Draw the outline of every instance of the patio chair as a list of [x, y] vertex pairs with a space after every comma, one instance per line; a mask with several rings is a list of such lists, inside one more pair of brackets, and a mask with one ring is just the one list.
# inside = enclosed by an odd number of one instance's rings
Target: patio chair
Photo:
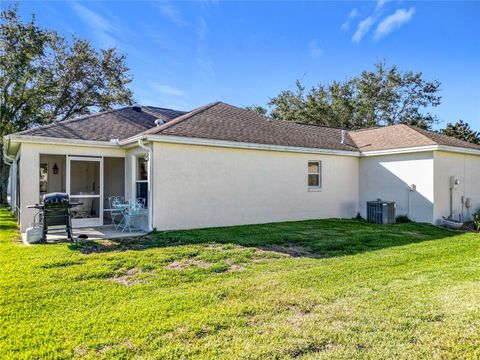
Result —
[[81, 205], [79, 205], [71, 210], [72, 214], [73, 214], [73, 218], [90, 218], [91, 216], [93, 200], [92, 198], [83, 198], [82, 201]]
[[[146, 200], [140, 198], [134, 201], [129, 201], [130, 206], [123, 209], [123, 218], [121, 226], [122, 228], [122, 233], [128, 229], [131, 233], [132, 229], [132, 221], [136, 219], [140, 219], [140, 218], [145, 216], [145, 209], [144, 205]], [[144, 201], [138, 201], [142, 199]]]
[[[110, 215], [112, 220], [112, 224], [115, 230], [119, 230], [118, 229], [121, 225], [123, 220], [124, 198], [121, 196], [110, 196], [108, 199], [110, 210]], [[117, 221], [117, 218], [119, 218], [119, 221]]]
[[145, 208], [146, 200], [147, 199], [141, 198], [137, 198], [136, 200], [136, 204], [139, 208], [143, 209]]

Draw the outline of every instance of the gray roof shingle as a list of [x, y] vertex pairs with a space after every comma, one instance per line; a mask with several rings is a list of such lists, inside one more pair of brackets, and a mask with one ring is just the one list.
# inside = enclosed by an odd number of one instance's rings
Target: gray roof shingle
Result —
[[249, 143], [316, 148], [334, 150], [358, 151], [353, 144], [341, 144], [342, 134], [342, 129], [311, 125], [301, 124], [285, 121], [271, 119], [251, 111], [220, 102], [216, 102], [203, 107], [186, 114], [160, 127], [147, 131], [147, 133], [231, 141]]
[[390, 126], [353, 131], [349, 132], [349, 135], [352, 140], [354, 145], [362, 152], [370, 151], [389, 150], [424, 146], [435, 145], [441, 145], [480, 150], [480, 145], [477, 145], [431, 131], [424, 130], [419, 128], [402, 124]]
[[[476, 145], [437, 133], [405, 125], [400, 125], [344, 132], [345, 140], [342, 144], [342, 129], [275, 120], [248, 110], [220, 102], [215, 102], [188, 112], [143, 105], [139, 111], [129, 107], [80, 117], [26, 130], [15, 134], [69, 139], [96, 140], [125, 139], [140, 134], [158, 134], [170, 136], [190, 137], [248, 143], [312, 148], [361, 152], [380, 150], [387, 150], [434, 145], [442, 145], [480, 150], [480, 145]], [[163, 120], [165, 124], [158, 126], [154, 123], [157, 118]]]
[[124, 107], [124, 108], [87, 115], [54, 123], [49, 125], [33, 128], [15, 134], [18, 135], [25, 135], [72, 139], [109, 141], [111, 139], [124, 139], [140, 133], [155, 126], [155, 120], [159, 118], [167, 122], [185, 113], [186, 112], [154, 107], [140, 107], [141, 111], [137, 111], [132, 107]]

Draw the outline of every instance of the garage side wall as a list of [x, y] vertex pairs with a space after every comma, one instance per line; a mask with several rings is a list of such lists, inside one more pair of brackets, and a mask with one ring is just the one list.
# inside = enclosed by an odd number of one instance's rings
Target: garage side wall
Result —
[[[223, 226], [323, 218], [352, 218], [358, 213], [358, 158], [354, 157], [250, 150], [176, 144], [154, 143], [154, 206], [153, 225], [159, 229], [182, 229]], [[322, 191], [309, 191], [307, 181], [307, 168], [309, 160], [322, 160]]]
[[[412, 221], [433, 223], [433, 204], [434, 198], [433, 175], [433, 152], [422, 152], [424, 153], [388, 155], [366, 157], [360, 158], [360, 186], [359, 207], [361, 216], [366, 218], [366, 201], [379, 199], [397, 202], [396, 215], [407, 215]], [[417, 187], [415, 191], [410, 191], [409, 187], [413, 184]]]
[[[461, 214], [465, 220], [469, 220], [472, 214], [480, 210], [480, 156], [459, 154], [454, 153], [437, 151], [434, 156], [434, 165], [435, 175], [434, 179], [435, 197], [435, 203], [434, 214], [435, 222], [439, 224], [443, 216], [448, 217], [450, 210], [450, 193], [449, 188], [451, 175], [459, 180], [459, 185], [454, 188], [452, 206], [453, 210], [453, 218], [458, 219]], [[471, 208], [467, 209], [465, 201], [462, 204], [462, 198], [470, 198], [471, 204]]]

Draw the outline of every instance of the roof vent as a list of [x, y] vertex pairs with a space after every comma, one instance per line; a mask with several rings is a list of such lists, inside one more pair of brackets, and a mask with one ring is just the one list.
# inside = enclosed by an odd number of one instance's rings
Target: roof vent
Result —
[[166, 123], [165, 122], [163, 119], [158, 118], [155, 120], [155, 124], [156, 126], [160, 126]]
[[137, 112], [141, 112], [141, 106], [138, 104], [133, 104], [132, 106], [132, 110]]
[[344, 145], [345, 145], [346, 141], [346, 130], [341, 130], [341, 144]]

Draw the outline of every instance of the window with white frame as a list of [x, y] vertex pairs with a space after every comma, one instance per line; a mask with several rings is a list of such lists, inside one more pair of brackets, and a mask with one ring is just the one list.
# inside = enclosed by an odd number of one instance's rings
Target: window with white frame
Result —
[[144, 199], [145, 207], [148, 207], [148, 161], [145, 157], [141, 156], [137, 157], [136, 166], [136, 199]]
[[322, 183], [322, 162], [320, 161], [309, 161], [308, 164], [308, 185], [309, 189], [321, 189]]

